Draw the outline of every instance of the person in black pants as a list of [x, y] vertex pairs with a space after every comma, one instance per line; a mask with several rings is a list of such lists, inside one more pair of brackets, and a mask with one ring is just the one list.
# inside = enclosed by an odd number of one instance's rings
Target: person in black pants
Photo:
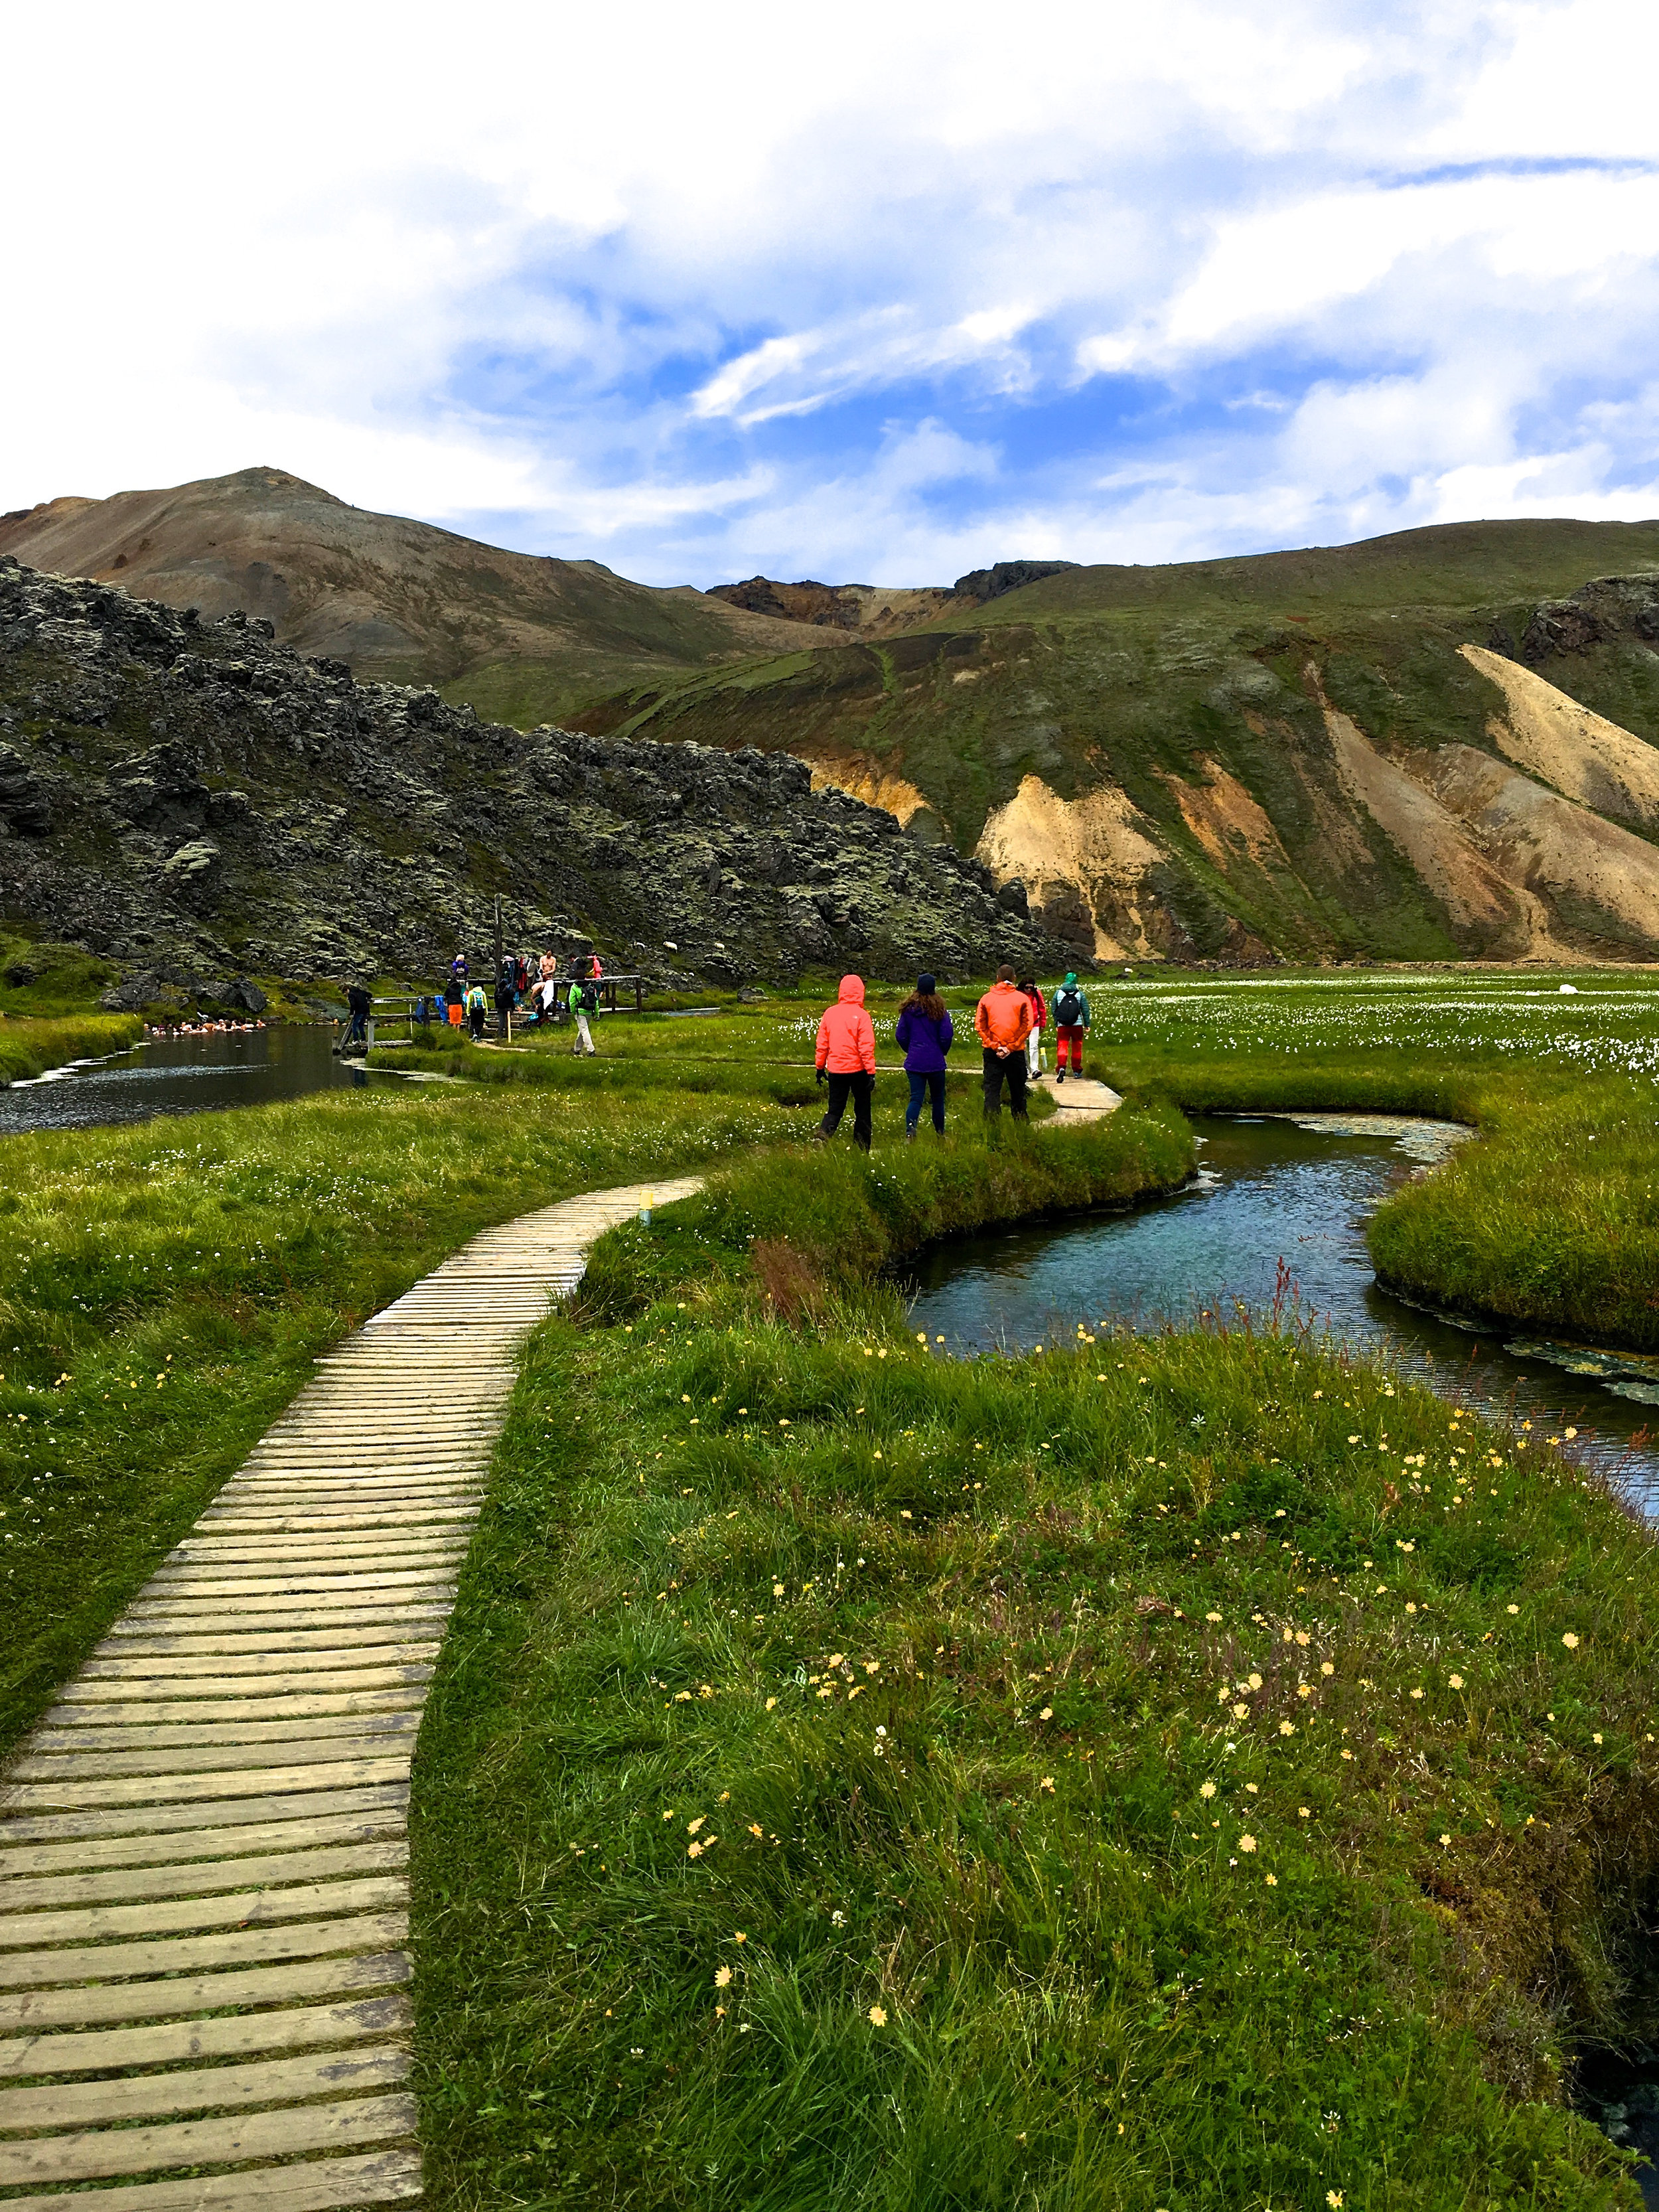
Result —
[[1030, 1000], [1015, 988], [1013, 968], [1006, 964], [999, 969], [997, 981], [980, 1001], [975, 1018], [975, 1029], [983, 1049], [984, 1114], [988, 1120], [1000, 1120], [1004, 1080], [1007, 1082], [1011, 1110], [1018, 1121], [1027, 1119], [1026, 1091], [1028, 1070], [1024, 1048], [1033, 1024]]
[[873, 1028], [864, 1005], [864, 986], [860, 977], [851, 974], [842, 979], [836, 1005], [826, 1010], [819, 1026], [816, 1051], [817, 1080], [828, 1085], [828, 1109], [816, 1136], [825, 1141], [838, 1129], [849, 1097], [854, 1107], [854, 1141], [868, 1152], [872, 1135], [872, 1103], [876, 1066]]

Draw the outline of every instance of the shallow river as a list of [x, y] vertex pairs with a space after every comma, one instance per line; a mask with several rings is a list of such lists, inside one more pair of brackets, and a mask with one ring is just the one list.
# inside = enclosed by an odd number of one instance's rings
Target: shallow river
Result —
[[1364, 1220], [1379, 1200], [1408, 1175], [1443, 1160], [1468, 1133], [1455, 1126], [1389, 1116], [1317, 1115], [1200, 1121], [1200, 1176], [1184, 1192], [1126, 1214], [1016, 1229], [938, 1246], [918, 1267], [915, 1323], [958, 1355], [1070, 1340], [1079, 1321], [1152, 1329], [1206, 1312], [1231, 1321], [1239, 1300], [1258, 1311], [1272, 1306], [1281, 1261], [1295, 1281], [1303, 1310], [1334, 1339], [1369, 1355], [1384, 1352], [1399, 1369], [1467, 1403], [1547, 1424], [1546, 1434], [1577, 1425], [1578, 1452], [1610, 1470], [1650, 1513], [1659, 1510], [1659, 1360], [1469, 1329], [1401, 1302], [1376, 1285], [1364, 1239]]
[[0, 1090], [0, 1134], [136, 1122], [162, 1114], [190, 1113], [292, 1098], [327, 1088], [361, 1085], [370, 1079], [359, 1066], [331, 1058], [332, 1030], [325, 1026], [295, 1027], [157, 1041], [100, 1060], [85, 1061]]

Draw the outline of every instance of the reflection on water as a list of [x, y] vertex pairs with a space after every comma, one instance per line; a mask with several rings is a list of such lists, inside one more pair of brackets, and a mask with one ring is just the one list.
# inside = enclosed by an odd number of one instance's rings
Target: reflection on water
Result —
[[957, 1355], [1071, 1337], [1079, 1321], [1143, 1329], [1188, 1325], [1201, 1314], [1232, 1322], [1241, 1304], [1258, 1312], [1272, 1306], [1283, 1265], [1295, 1282], [1303, 1310], [1336, 1340], [1368, 1355], [1385, 1352], [1398, 1368], [1462, 1402], [1559, 1428], [1577, 1425], [1578, 1454], [1613, 1472], [1647, 1510], [1659, 1511], [1659, 1439], [1649, 1445], [1648, 1423], [1659, 1431], [1659, 1360], [1469, 1328], [1393, 1297], [1375, 1282], [1363, 1225], [1379, 1200], [1407, 1176], [1437, 1163], [1468, 1133], [1452, 1125], [1372, 1115], [1313, 1115], [1200, 1121], [1200, 1174], [1186, 1190], [1132, 1212], [1066, 1225], [1018, 1228], [935, 1247], [917, 1270], [916, 1328], [943, 1335]]
[[159, 1040], [106, 1059], [80, 1061], [42, 1077], [0, 1089], [0, 1136], [34, 1130], [59, 1130], [140, 1121], [158, 1115], [188, 1113], [295, 1098], [324, 1089], [361, 1085], [369, 1080], [361, 1066], [332, 1059], [333, 1030], [325, 1026], [290, 1027]]

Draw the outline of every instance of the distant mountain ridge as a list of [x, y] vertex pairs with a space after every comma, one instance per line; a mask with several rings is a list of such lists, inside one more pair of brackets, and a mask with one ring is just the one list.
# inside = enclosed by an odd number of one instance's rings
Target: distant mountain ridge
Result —
[[341, 659], [368, 678], [442, 684], [467, 678], [488, 711], [526, 724], [554, 718], [566, 706], [655, 672], [659, 677], [819, 641], [805, 626], [736, 608], [691, 588], [653, 589], [618, 576], [600, 563], [507, 552], [421, 522], [360, 509], [286, 471], [264, 466], [162, 490], [124, 492], [105, 500], [64, 497], [0, 519], [0, 551], [46, 571], [119, 584], [180, 610], [193, 605], [210, 621], [239, 611], [270, 622], [278, 640], [303, 653]]

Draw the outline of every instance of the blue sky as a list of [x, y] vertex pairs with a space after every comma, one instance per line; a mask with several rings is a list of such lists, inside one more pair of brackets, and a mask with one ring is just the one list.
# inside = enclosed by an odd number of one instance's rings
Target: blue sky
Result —
[[146, 15], [101, 1], [16, 32], [9, 170], [25, 206], [9, 238], [15, 329], [0, 355], [0, 508], [276, 463], [351, 499], [530, 550], [595, 558], [648, 582], [704, 584], [752, 573], [887, 583], [947, 582], [964, 568], [1015, 556], [1153, 562], [1350, 538], [1474, 515], [1659, 515], [1659, 123], [1650, 95], [1651, 8], [1625, 0], [1437, 6], [1157, 3], [1137, 9], [892, 6], [860, 17], [736, 18], [673, 7], [352, 7], [296, 5], [271, 20], [167, 2]]

